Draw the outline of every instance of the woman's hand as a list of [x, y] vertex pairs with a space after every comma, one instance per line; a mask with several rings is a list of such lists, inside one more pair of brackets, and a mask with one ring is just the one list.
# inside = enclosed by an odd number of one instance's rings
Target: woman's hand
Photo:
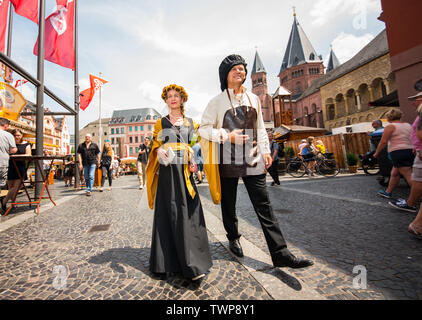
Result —
[[378, 158], [379, 154], [377, 151], [376, 153], [374, 153], [373, 157], [376, 158]]
[[168, 152], [164, 149], [161, 147], [159, 149], [158, 147], [157, 153], [158, 159], [159, 157], [160, 163], [166, 164], [167, 162], [168, 164]]
[[264, 159], [265, 157], [265, 163], [266, 169], [269, 169], [272, 165], [272, 158], [270, 154], [265, 154]]

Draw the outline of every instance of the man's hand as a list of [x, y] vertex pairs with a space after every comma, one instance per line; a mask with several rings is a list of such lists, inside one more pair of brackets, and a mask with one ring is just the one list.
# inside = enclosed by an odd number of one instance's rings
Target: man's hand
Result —
[[272, 162], [272, 158], [270, 154], [265, 154], [264, 159], [265, 157], [265, 163], [266, 169], [269, 169], [271, 167], [273, 160]]
[[79, 164], [79, 170], [82, 171], [83, 169], [83, 165], [81, 164]]
[[235, 129], [237, 130], [233, 130], [230, 134], [229, 132], [229, 141], [233, 144], [243, 145], [248, 139], [249, 141], [249, 136], [247, 135], [243, 135], [242, 132], [244, 130], [239, 129]]

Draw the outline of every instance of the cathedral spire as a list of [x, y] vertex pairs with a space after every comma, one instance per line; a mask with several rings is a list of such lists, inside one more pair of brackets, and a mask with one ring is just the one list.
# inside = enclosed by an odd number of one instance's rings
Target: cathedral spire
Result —
[[261, 72], [266, 72], [266, 71], [260, 57], [258, 53], [258, 51], [256, 51], [254, 63], [252, 70], [252, 75]]
[[328, 64], [326, 71], [327, 72], [328, 72], [340, 66], [340, 63], [331, 46], [331, 50], [329, 59]]
[[286, 51], [280, 71], [280, 74], [290, 67], [298, 65], [303, 63], [316, 62], [322, 62], [321, 58], [317, 54], [315, 50], [302, 28], [297, 19], [296, 12], [294, 8], [294, 20]]

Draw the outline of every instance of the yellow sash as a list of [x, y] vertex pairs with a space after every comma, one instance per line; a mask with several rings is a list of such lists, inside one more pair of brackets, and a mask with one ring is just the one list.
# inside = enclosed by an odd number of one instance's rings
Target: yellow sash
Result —
[[190, 157], [193, 157], [194, 152], [193, 150], [188, 144], [184, 143], [167, 143], [162, 146], [167, 151], [169, 147], [175, 151], [179, 151], [181, 150], [185, 151], [184, 154], [184, 175], [186, 186], [190, 195], [192, 195], [191, 196], [193, 200], [196, 194], [196, 193], [190, 180], [190, 174], [189, 165]]

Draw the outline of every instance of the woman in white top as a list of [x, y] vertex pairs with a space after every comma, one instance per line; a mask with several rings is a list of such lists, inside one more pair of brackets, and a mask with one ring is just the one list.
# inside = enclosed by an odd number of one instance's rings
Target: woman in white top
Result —
[[386, 198], [392, 198], [392, 192], [399, 183], [401, 174], [405, 178], [410, 187], [412, 183], [411, 177], [413, 161], [415, 156], [413, 150], [413, 146], [411, 139], [412, 126], [409, 123], [401, 122], [402, 114], [400, 110], [394, 109], [385, 114], [390, 124], [386, 126], [380, 142], [374, 155], [376, 159], [382, 150], [388, 145], [388, 151], [393, 164], [393, 168], [390, 175], [390, 179], [388, 187], [386, 190], [379, 190], [378, 194]]

